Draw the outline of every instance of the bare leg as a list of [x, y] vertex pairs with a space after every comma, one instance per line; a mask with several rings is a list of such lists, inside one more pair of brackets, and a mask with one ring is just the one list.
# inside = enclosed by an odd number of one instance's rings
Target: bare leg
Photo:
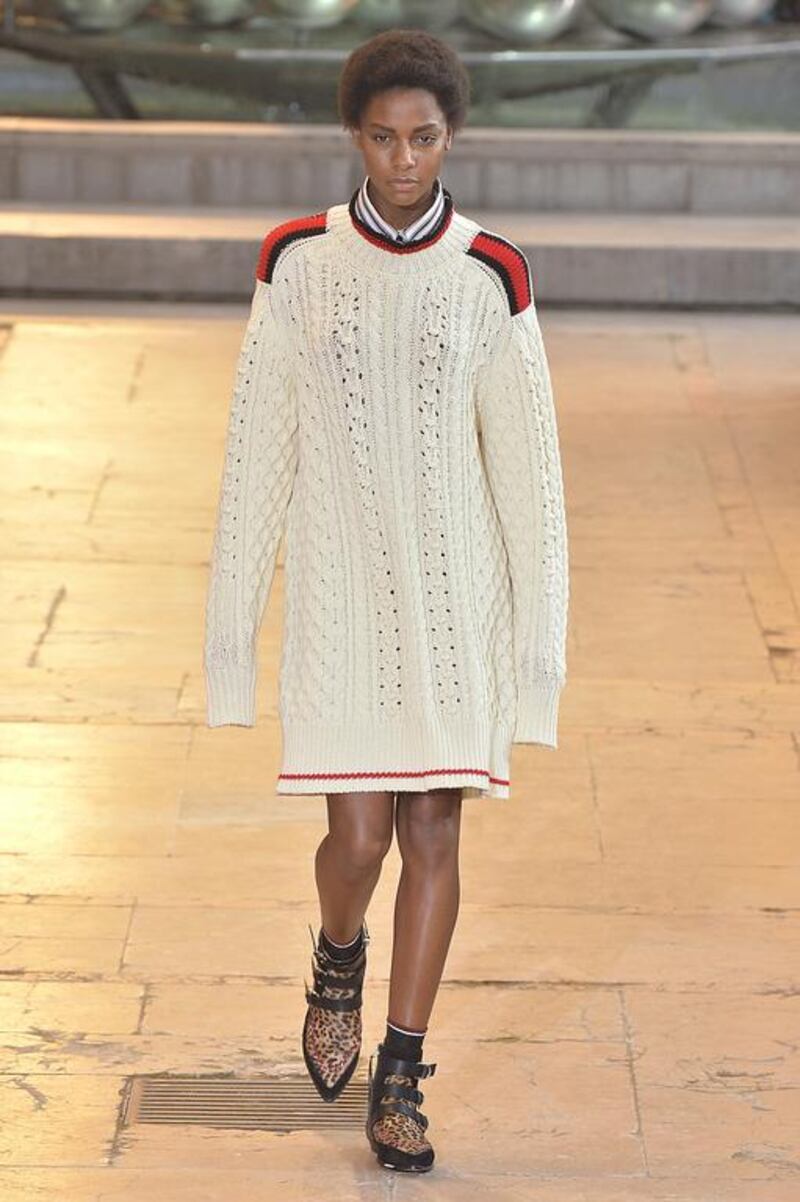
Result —
[[320, 904], [321, 921], [326, 934], [337, 943], [348, 943], [358, 934], [370, 900], [380, 876], [384, 858], [393, 842], [394, 792], [355, 792], [327, 795], [329, 830], [318, 847], [315, 858], [315, 874]]
[[[462, 790], [458, 788], [416, 793], [397, 793], [396, 825], [403, 866], [395, 900], [393, 949], [387, 1022], [406, 1031], [424, 1035], [439, 985], [460, 902], [459, 847]], [[433, 1151], [422, 1124], [412, 1114], [399, 1112], [391, 1095], [371, 1084], [370, 1101], [371, 1140], [382, 1164], [425, 1170], [433, 1164]], [[418, 1078], [383, 1072], [384, 1084], [417, 1089]], [[419, 1050], [409, 1055], [416, 1043], [412, 1039], [398, 1058], [405, 1060], [419, 1059]], [[391, 1032], [386, 1031], [389, 1047], [398, 1047]]]
[[437, 789], [424, 793], [397, 793], [396, 825], [403, 866], [396, 896], [394, 919], [394, 934], [388, 1014], [389, 1021], [405, 1029], [422, 1031], [426, 1029], [439, 985], [457, 916], [460, 902], [459, 847], [462, 789]]
[[[393, 839], [394, 793], [362, 792], [327, 795], [329, 830], [318, 847], [315, 859], [315, 871], [324, 933], [336, 943], [350, 943], [358, 935], [385, 856]], [[315, 988], [309, 999], [302, 1037], [306, 1065], [318, 1090], [327, 1101], [333, 1101], [344, 1088], [357, 1063], [362, 1037], [360, 993], [365, 965], [365, 945], [362, 941], [352, 957], [338, 965], [323, 952], [324, 968], [319, 974], [322, 933], [314, 954]], [[323, 1003], [356, 999], [359, 1003], [342, 1009]]]

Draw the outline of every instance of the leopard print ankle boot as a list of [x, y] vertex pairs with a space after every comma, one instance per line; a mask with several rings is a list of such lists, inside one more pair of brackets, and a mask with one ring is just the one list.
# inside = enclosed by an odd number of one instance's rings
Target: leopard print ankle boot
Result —
[[313, 948], [312, 962], [314, 981], [313, 991], [305, 982], [308, 1006], [302, 1033], [303, 1056], [309, 1074], [322, 1099], [332, 1103], [341, 1093], [350, 1079], [358, 1063], [362, 1040], [362, 989], [366, 963], [366, 950], [369, 939], [366, 923], [362, 923], [363, 946], [355, 958], [346, 962], [334, 961], [314, 936], [313, 928], [309, 925]]
[[435, 1152], [425, 1134], [429, 1120], [418, 1108], [424, 1097], [417, 1087], [418, 1078], [434, 1075], [437, 1065], [392, 1056], [381, 1043], [374, 1055], [370, 1058], [368, 1104], [366, 1131], [370, 1144], [380, 1164], [386, 1168], [409, 1172], [423, 1172], [432, 1169]]

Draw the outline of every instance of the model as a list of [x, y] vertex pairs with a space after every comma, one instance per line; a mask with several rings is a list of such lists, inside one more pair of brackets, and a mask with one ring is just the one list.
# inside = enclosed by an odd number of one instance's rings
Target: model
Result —
[[512, 742], [556, 747], [559, 699], [564, 685], [568, 592], [567, 534], [556, 416], [528, 261], [519, 246], [458, 212], [440, 174], [454, 136], [466, 120], [470, 80], [451, 47], [425, 31], [400, 29], [380, 33], [351, 52], [339, 79], [339, 115], [363, 158], [362, 180], [347, 202], [283, 223], [264, 236], [233, 392], [209, 578], [205, 650], [208, 726], [256, 724], [256, 643], [282, 537], [286, 540], [284, 633], [278, 681], [283, 750], [277, 793], [326, 795], [328, 828], [314, 859], [321, 918], [302, 1034], [304, 1061], [321, 1097], [334, 1102], [357, 1067], [362, 1044], [362, 992], [369, 936], [364, 917], [396, 829], [403, 865], [396, 901], [386, 1035], [369, 1060], [367, 1137], [382, 1166], [405, 1171], [428, 1171], [435, 1160], [418, 1082], [435, 1072], [421, 1052], [459, 909], [459, 834], [463, 798], [508, 799]]

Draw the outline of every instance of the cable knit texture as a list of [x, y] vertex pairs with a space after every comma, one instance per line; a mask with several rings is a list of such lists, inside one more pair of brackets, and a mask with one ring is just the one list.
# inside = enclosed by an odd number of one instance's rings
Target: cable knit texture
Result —
[[286, 548], [284, 630], [278, 686], [283, 755], [276, 790], [289, 794], [462, 787], [465, 796], [510, 797], [509, 760], [513, 741], [556, 747], [559, 701], [564, 682], [568, 595], [567, 534], [558, 435], [550, 375], [535, 307], [530, 267], [519, 247], [457, 212], [448, 193], [447, 213], [428, 240], [399, 250], [358, 224], [351, 202], [275, 227], [264, 239], [235, 377], [208, 583], [204, 661], [208, 726], [256, 725], [257, 639], [283, 536]]

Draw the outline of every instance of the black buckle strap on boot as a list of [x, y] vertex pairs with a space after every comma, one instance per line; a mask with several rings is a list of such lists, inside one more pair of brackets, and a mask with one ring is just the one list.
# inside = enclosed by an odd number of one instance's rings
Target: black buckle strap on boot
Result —
[[436, 1063], [425, 1063], [396, 1057], [384, 1050], [384, 1045], [380, 1044], [379, 1050], [381, 1064], [387, 1075], [393, 1074], [407, 1076], [417, 1079], [429, 1077], [434, 1075], [437, 1067]]
[[[313, 964], [314, 988], [309, 990], [308, 981], [304, 982], [308, 1002], [325, 1009], [339, 1011], [351, 1011], [359, 1008], [362, 1004], [362, 989], [366, 956], [366, 948], [369, 938], [365, 923], [362, 949], [352, 961], [342, 962], [333, 960], [315, 940], [313, 929], [309, 924], [314, 949], [313, 954]], [[323, 992], [326, 986], [338, 989], [354, 989], [352, 996], [336, 998], [327, 996]]]
[[434, 1150], [429, 1148], [418, 1154], [413, 1154], [377, 1140], [373, 1133], [373, 1126], [388, 1114], [400, 1114], [408, 1116], [425, 1132], [428, 1126], [428, 1119], [418, 1108], [424, 1099], [422, 1092], [414, 1086], [385, 1080], [388, 1076], [395, 1075], [409, 1078], [414, 1082], [434, 1075], [437, 1065], [398, 1057], [389, 1053], [381, 1042], [377, 1051], [377, 1066], [373, 1069], [375, 1054], [369, 1060], [369, 1095], [366, 1131], [370, 1145], [382, 1166], [400, 1171], [419, 1172], [427, 1171], [433, 1166]]

